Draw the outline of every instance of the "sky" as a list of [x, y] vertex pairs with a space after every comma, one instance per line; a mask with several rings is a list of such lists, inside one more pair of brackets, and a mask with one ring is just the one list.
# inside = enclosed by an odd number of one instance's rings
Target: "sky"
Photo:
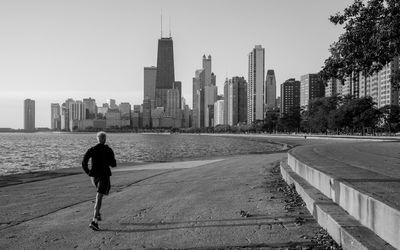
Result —
[[156, 66], [157, 58], [157, 44], [161, 34], [161, 11], [163, 15], [163, 36], [169, 36], [169, 26], [174, 44], [175, 79], [182, 82], [182, 93], [190, 107], [192, 102], [192, 79], [196, 70], [202, 68], [202, 55], [212, 55], [212, 70], [216, 75], [219, 95], [223, 93], [223, 85], [226, 77], [243, 76], [247, 79], [248, 65], [248, 55], [255, 45], [262, 45], [265, 50], [265, 69], [275, 69], [278, 96], [281, 83], [290, 78], [299, 79], [301, 75], [318, 72], [329, 55], [329, 47], [343, 31], [341, 27], [329, 23], [329, 16], [341, 11], [351, 4], [352, 0], [191, 0], [42, 0], [2, 0], [0, 7], [0, 127], [23, 128], [23, 101], [28, 98], [36, 100], [36, 127], [50, 127], [50, 103], [62, 103], [68, 98], [79, 100], [89, 97], [95, 98], [99, 107], [109, 99], [116, 99], [117, 103], [128, 102], [132, 105], [143, 103], [143, 67]]

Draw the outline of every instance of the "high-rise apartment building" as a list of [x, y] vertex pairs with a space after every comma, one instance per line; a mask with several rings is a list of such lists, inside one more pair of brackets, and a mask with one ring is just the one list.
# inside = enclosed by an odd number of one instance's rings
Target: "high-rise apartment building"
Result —
[[318, 74], [307, 74], [302, 76], [301, 75], [300, 94], [300, 106], [303, 107], [307, 108], [309, 104], [309, 101], [314, 99], [316, 98], [320, 98], [325, 96], [325, 86], [322, 81]]
[[248, 71], [247, 100], [247, 122], [250, 124], [255, 121], [264, 119], [265, 91], [265, 84], [264, 80], [265, 78], [265, 49], [260, 45], [256, 45], [253, 50], [249, 53], [248, 64]]
[[54, 130], [61, 130], [61, 113], [60, 104], [56, 103], [52, 103], [51, 106], [51, 129]]
[[151, 100], [155, 101], [155, 96], [156, 82], [157, 68], [153, 66], [151, 67], [144, 67], [144, 98], [148, 97]]
[[282, 85], [281, 83], [281, 105], [280, 112], [281, 116], [287, 115], [290, 114], [300, 108], [300, 81], [298, 81], [293, 78], [286, 80]]
[[24, 130], [27, 131], [35, 131], [35, 101], [30, 99], [25, 99], [24, 102]]
[[276, 108], [276, 80], [275, 73], [273, 69], [269, 69], [267, 72], [265, 84], [265, 88], [266, 92], [265, 91], [266, 105], [266, 110], [272, 110]]
[[360, 91], [360, 97], [365, 96], [371, 96], [373, 100], [377, 105], [378, 109], [386, 105], [399, 105], [399, 90], [392, 86], [391, 77], [393, 72], [400, 69], [400, 57], [395, 57], [391, 62], [386, 65], [378, 72], [370, 76], [365, 79], [363, 74], [360, 73], [358, 83]]
[[220, 125], [224, 124], [224, 100], [219, 100], [215, 102], [214, 107], [214, 126]]
[[157, 67], [156, 82], [155, 91], [156, 107], [166, 107], [167, 101], [167, 91], [173, 88], [173, 83], [175, 82], [174, 69], [173, 41], [171, 37], [166, 38], [160, 38], [158, 41]]
[[72, 98], [68, 98], [62, 105], [61, 110], [61, 130], [66, 131], [70, 131], [70, 112], [69, 110], [70, 104], [75, 102]]
[[336, 95], [342, 95], [342, 88], [343, 86], [340, 80], [332, 78], [333, 79], [328, 80], [325, 87], [325, 97], [330, 97]]

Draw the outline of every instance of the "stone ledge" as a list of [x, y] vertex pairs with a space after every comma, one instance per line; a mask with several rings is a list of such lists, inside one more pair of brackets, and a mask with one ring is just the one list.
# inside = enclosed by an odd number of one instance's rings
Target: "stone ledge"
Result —
[[303, 199], [306, 204], [307, 208], [320, 225], [330, 234], [333, 239], [345, 249], [396, 249], [380, 238], [371, 230], [363, 225], [353, 217], [349, 215], [346, 211], [318, 190], [297, 174], [288, 166], [286, 161], [282, 161], [280, 166], [282, 177], [289, 184], [295, 184], [296, 190]]

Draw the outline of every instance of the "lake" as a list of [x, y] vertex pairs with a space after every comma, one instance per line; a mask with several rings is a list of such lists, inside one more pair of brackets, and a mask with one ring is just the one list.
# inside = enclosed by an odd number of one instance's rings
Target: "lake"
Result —
[[[157, 162], [174, 161], [190, 159], [206, 159], [211, 157], [244, 154], [276, 152], [282, 149], [281, 145], [273, 143], [263, 138], [241, 137], [217, 136], [178, 134], [146, 134], [124, 133], [108, 133], [107, 138], [107, 143], [114, 151], [118, 164], [134, 164], [148, 162]], [[96, 133], [0, 133], [0, 175], [6, 175], [18, 173], [76, 167], [80, 167], [83, 156], [87, 149], [97, 143]]]

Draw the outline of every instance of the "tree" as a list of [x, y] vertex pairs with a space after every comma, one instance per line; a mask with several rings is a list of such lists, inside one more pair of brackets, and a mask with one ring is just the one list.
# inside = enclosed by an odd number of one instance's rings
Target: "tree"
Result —
[[329, 121], [330, 113], [334, 111], [338, 108], [341, 97], [334, 95], [336, 96], [328, 97], [318, 98], [311, 100], [308, 106], [308, 109], [306, 113], [306, 117], [310, 130], [316, 132], [321, 132], [326, 133], [330, 126]]
[[283, 115], [279, 121], [279, 125], [282, 129], [283, 130], [289, 132], [294, 132], [294, 131], [298, 132], [300, 128], [301, 117], [300, 112], [300, 107], [292, 107], [288, 112], [288, 113]]
[[383, 126], [389, 133], [393, 132], [395, 133], [399, 131], [400, 129], [400, 107], [396, 105], [387, 105], [379, 109], [381, 115], [382, 123], [383, 121]]
[[[336, 25], [342, 25], [345, 31], [339, 38], [338, 41], [332, 44], [330, 49], [331, 55], [325, 62], [324, 66], [320, 73], [325, 80], [332, 78], [344, 79], [353, 75], [357, 75], [361, 72], [364, 76], [368, 76], [381, 70], [383, 66], [390, 62], [396, 57], [400, 55], [400, 2], [397, 0], [371, 0], [365, 1], [359, 0], [355, 0], [353, 4], [346, 8], [342, 13], [338, 13], [330, 17], [330, 21]], [[399, 87], [399, 77], [392, 77], [392, 83], [394, 87]], [[398, 69], [393, 75], [400, 75]]]
[[364, 97], [357, 99], [351, 99], [348, 97], [344, 99], [342, 106], [340, 106], [339, 111], [340, 116], [337, 117], [340, 118], [342, 127], [346, 127], [352, 131], [350, 132], [358, 131], [364, 134], [366, 128], [370, 128], [374, 129], [378, 123], [379, 117], [379, 112], [375, 107], [375, 103], [373, 102], [372, 97], [366, 96], [368, 97]]
[[277, 112], [267, 112], [264, 121], [263, 130], [268, 132], [271, 133], [276, 129], [279, 117], [279, 113]]

